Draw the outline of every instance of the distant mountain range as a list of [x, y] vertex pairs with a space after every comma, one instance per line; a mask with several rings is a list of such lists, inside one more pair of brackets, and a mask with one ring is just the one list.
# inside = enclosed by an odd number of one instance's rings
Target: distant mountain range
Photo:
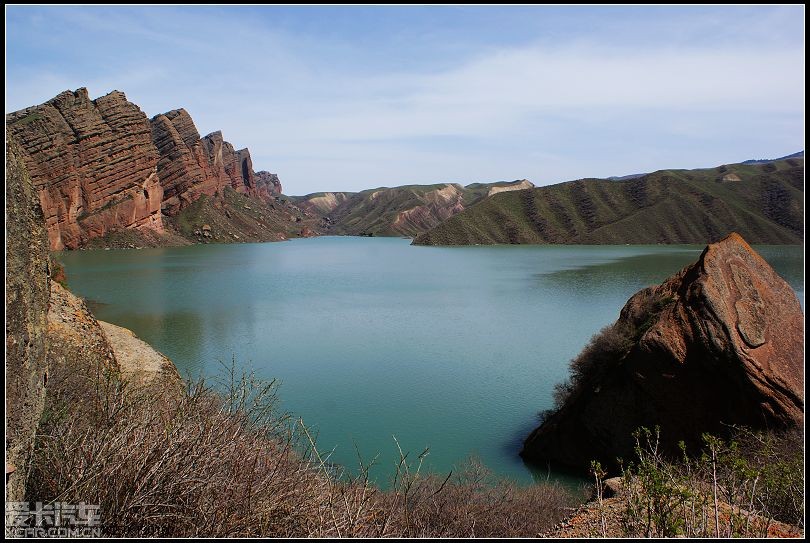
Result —
[[[741, 164], [749, 165], [750, 164], [759, 164], [794, 158], [804, 158], [804, 151], [800, 151], [795, 153], [774, 159], [752, 159], [741, 162]], [[632, 174], [621, 176], [611, 176], [606, 179], [610, 180], [618, 180], [620, 181], [634, 179], [642, 177], [648, 173], [638, 173], [636, 174]]]
[[753, 164], [759, 164], [789, 159], [798, 158], [804, 158], [804, 150], [798, 152], [778, 158], [774, 159], [753, 159], [747, 160], [741, 163], [746, 165]]
[[306, 213], [323, 216], [321, 228], [330, 234], [376, 236], [414, 236], [438, 225], [444, 220], [485, 198], [498, 193], [533, 188], [533, 184], [525, 179], [511, 182], [476, 183], [463, 186], [456, 183], [448, 183], [429, 185], [409, 185], [391, 188], [383, 187], [355, 193], [347, 192], [325, 192], [289, 198]]
[[685, 170], [663, 170], [627, 180], [586, 179], [498, 195], [481, 201], [415, 238], [415, 245], [532, 244], [610, 244], [705, 243], [715, 241], [735, 230], [751, 243], [796, 244], [803, 242], [804, 214], [803, 198], [804, 180], [804, 161], [802, 157], [756, 163], [726, 165], [709, 169]]
[[384, 187], [357, 192], [328, 192], [292, 197], [284, 196], [278, 175], [254, 169], [248, 149], [236, 150], [219, 131], [201, 137], [189, 113], [181, 108], [149, 118], [118, 90], [93, 100], [85, 88], [63, 92], [43, 104], [6, 115], [7, 137], [18, 145], [21, 162], [38, 193], [51, 250], [87, 247], [129, 247], [219, 242], [265, 241], [322, 235], [407, 236], [424, 245], [448, 245], [498, 243], [707, 243], [736, 230], [752, 243], [800, 243], [803, 239], [804, 151], [774, 160], [749, 160], [740, 164], [700, 170], [670, 170], [602, 179], [587, 179], [538, 188], [526, 180], [462, 185], [454, 183]]

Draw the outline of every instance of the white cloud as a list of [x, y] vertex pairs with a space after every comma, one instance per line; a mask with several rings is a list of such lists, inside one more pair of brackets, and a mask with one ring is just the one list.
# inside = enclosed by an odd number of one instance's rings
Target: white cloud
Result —
[[462, 59], [439, 70], [434, 63], [409, 62], [407, 70], [371, 58], [347, 35], [343, 41], [271, 27], [239, 10], [177, 8], [158, 12], [72, 12], [65, 16], [66, 26], [51, 29], [51, 40], [62, 43], [79, 33], [100, 44], [99, 58], [117, 58], [89, 73], [70, 62], [46, 67], [35, 65], [13, 71], [6, 98], [7, 111], [42, 101], [67, 88], [87, 86], [93, 96], [118, 88], [151, 115], [177, 107], [188, 108], [202, 133], [220, 129], [237, 147], [249, 146], [258, 168], [278, 171], [289, 192], [296, 193], [448, 179], [473, 181], [527, 177], [540, 184], [587, 175], [609, 175], [673, 166], [691, 167], [797, 150], [803, 143], [804, 87], [804, 51], [799, 40], [785, 38], [779, 30], [793, 13], [779, 10], [737, 18], [705, 17], [693, 29], [679, 19], [643, 29], [642, 36], [612, 35], [621, 25], [555, 43], [542, 39], [494, 48], [484, 39]]

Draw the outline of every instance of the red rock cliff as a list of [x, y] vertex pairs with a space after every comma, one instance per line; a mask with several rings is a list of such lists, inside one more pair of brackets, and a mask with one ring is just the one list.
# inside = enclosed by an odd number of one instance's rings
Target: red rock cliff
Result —
[[553, 461], [585, 469], [593, 458], [614, 466], [617, 457], [631, 459], [633, 451], [632, 433], [640, 426], [660, 426], [666, 446], [673, 447], [680, 439], [695, 446], [703, 433], [726, 434], [730, 425], [742, 425], [759, 429], [780, 429], [803, 426], [804, 351], [803, 338], [804, 315], [793, 289], [736, 233], [706, 248], [698, 261], [656, 287], [641, 290], [627, 302], [615, 327], [630, 333], [631, 345], [615, 354], [599, 358], [581, 379], [565, 403], [528, 437], [521, 454], [530, 461]]
[[202, 195], [214, 196], [229, 187], [248, 196], [266, 199], [281, 192], [277, 176], [264, 172], [257, 179], [248, 149], [236, 150], [218, 131], [201, 138], [191, 117], [183, 108], [155, 116], [151, 121], [136, 105], [128, 101], [123, 93], [116, 91], [91, 101], [85, 88], [73, 92], [67, 91], [46, 103], [7, 115], [8, 130], [21, 147], [24, 160], [44, 211], [50, 247], [55, 250], [80, 247], [88, 240], [119, 228], [149, 228], [160, 232], [164, 229], [163, 215], [173, 215]]
[[281, 195], [282, 191], [282, 186], [277, 174], [275, 174], [265, 171], [260, 171], [255, 173], [256, 195], [266, 200]]
[[160, 231], [163, 227], [160, 208], [164, 193], [157, 174], [158, 153], [152, 142], [150, 124], [143, 112], [118, 90], [95, 100], [90, 100], [86, 89], [82, 88], [74, 92], [66, 91], [46, 103], [7, 115], [6, 120], [9, 133], [18, 143], [23, 151], [23, 158], [41, 202], [51, 249], [76, 248], [87, 239], [101, 235], [113, 227], [148, 227]]

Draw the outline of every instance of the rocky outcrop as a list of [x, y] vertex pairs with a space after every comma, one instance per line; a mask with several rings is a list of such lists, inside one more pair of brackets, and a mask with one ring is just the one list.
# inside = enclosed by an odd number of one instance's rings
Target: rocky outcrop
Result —
[[[695, 447], [704, 431], [719, 435], [728, 434], [730, 425], [742, 425], [759, 429], [781, 429], [804, 425], [803, 313], [793, 290], [739, 235], [733, 234], [706, 248], [697, 262], [657, 286], [642, 290], [628, 301], [609, 333], [623, 333], [628, 345], [611, 353], [584, 353], [571, 364], [577, 365], [580, 377], [571, 384], [567, 400], [528, 437], [520, 454], [530, 461], [552, 461], [584, 469], [593, 458], [614, 466], [618, 457], [630, 459], [633, 452], [633, 432], [638, 428], [660, 426], [664, 446], [673, 449], [680, 439]], [[596, 362], [586, 369], [585, 355]], [[590, 348], [606, 343], [595, 341]]]
[[106, 374], [112, 375], [118, 372], [118, 364], [111, 347], [97, 321], [87, 307], [84, 301], [56, 282], [51, 282], [47, 325], [48, 333], [48, 358], [54, 371], [49, 388], [49, 402], [58, 404], [58, 398], [52, 397], [56, 390], [80, 390], [84, 388], [77, 385], [78, 381], [93, 378], [97, 379]]
[[249, 151], [245, 149], [236, 152], [231, 144], [223, 139], [222, 133], [218, 131], [201, 138], [191, 117], [183, 108], [155, 116], [151, 121], [153, 139], [159, 153], [158, 173], [164, 192], [163, 211], [169, 215], [175, 215], [179, 210], [203, 195], [213, 196], [222, 192], [227, 186], [239, 192], [255, 196], [266, 193], [266, 188], [258, 192]]
[[488, 197], [501, 192], [505, 192], [529, 189], [535, 187], [534, 184], [529, 181], [525, 179], [506, 184], [499, 184], [492, 186], [489, 190], [487, 194]]
[[96, 100], [90, 100], [86, 89], [82, 88], [74, 92], [65, 91], [47, 103], [6, 115], [8, 131], [21, 146], [25, 162], [33, 183], [39, 193], [51, 249], [78, 248], [86, 239], [102, 235], [113, 227], [145, 227], [162, 230], [161, 203], [164, 192], [157, 176], [157, 152], [152, 142], [149, 121], [139, 108], [127, 100], [123, 93], [115, 91]]
[[170, 359], [139, 338], [131, 330], [103, 321], [97, 321], [105, 336], [108, 341], [118, 365], [118, 369], [125, 380], [139, 385], [147, 385], [155, 382], [166, 387], [173, 387], [180, 391], [181, 378], [176, 368]]
[[230, 143], [224, 140], [221, 131], [217, 131], [205, 136], [202, 140], [213, 175], [221, 181], [229, 185], [239, 193], [254, 194], [255, 182], [251, 158], [248, 149], [243, 149], [236, 151]]
[[280, 181], [278, 175], [265, 171], [255, 172], [254, 178], [255, 182], [255, 195], [266, 200], [280, 196], [282, 193], [282, 186]]
[[223, 187], [222, 181], [212, 176], [209, 166], [207, 154], [193, 121], [184, 108], [156, 116], [151, 120], [152, 138], [159, 153], [158, 173], [164, 192], [162, 208], [167, 214], [174, 214], [187, 204], [193, 201], [202, 194], [212, 195]]
[[167, 358], [136, 338], [128, 330], [96, 320], [84, 301], [52, 280], [47, 321], [47, 350], [49, 362], [46, 407], [47, 412], [62, 413], [68, 406], [72, 416], [85, 422], [101, 426], [105, 423], [111, 397], [121, 399], [120, 392], [164, 401], [179, 398], [184, 390], [182, 381], [173, 365]]
[[235, 150], [218, 131], [201, 138], [191, 117], [185, 109], [176, 109], [150, 119], [121, 92], [116, 91], [91, 101], [85, 88], [74, 91], [66, 91], [44, 104], [6, 115], [8, 130], [21, 146], [22, 154], [44, 211], [50, 247], [56, 250], [77, 248], [86, 245], [88, 241], [122, 229], [147, 229], [151, 232], [164, 233], [165, 218], [176, 214], [203, 195], [220, 197], [226, 187], [248, 196], [267, 200], [281, 193], [281, 185], [276, 175], [265, 172], [257, 179], [248, 149]]
[[48, 243], [39, 201], [23, 163], [20, 150], [12, 140], [7, 139], [5, 190], [6, 200], [5, 230], [6, 234], [6, 276], [5, 321], [6, 343], [5, 374], [5, 440], [7, 479], [6, 500], [17, 501], [22, 500], [27, 472], [27, 460], [32, 447], [36, 428], [43, 409], [48, 368], [46, 339], [49, 279]]

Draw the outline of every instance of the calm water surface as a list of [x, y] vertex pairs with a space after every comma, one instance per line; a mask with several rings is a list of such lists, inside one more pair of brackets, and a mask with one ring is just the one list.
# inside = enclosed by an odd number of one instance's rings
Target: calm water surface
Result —
[[[702, 246], [514, 246], [447, 248], [409, 246], [410, 239], [323, 237], [282, 243], [192, 246], [183, 248], [73, 252], [62, 253], [71, 290], [92, 301], [96, 317], [128, 328], [171, 358], [182, 374], [192, 377], [218, 375], [221, 361], [235, 360], [240, 368], [253, 369], [262, 377], [279, 379], [283, 407], [317, 430], [319, 449], [332, 452], [332, 462], [356, 467], [358, 450], [366, 462], [378, 455], [375, 477], [382, 485], [393, 472], [398, 455], [393, 436], [414, 455], [429, 447], [426, 466], [443, 474], [471, 455], [479, 458], [495, 472], [526, 483], [541, 475], [526, 467], [517, 455], [521, 441], [536, 424], [538, 412], [551, 406], [553, 385], [567, 375], [567, 364], [597, 330], [615, 320], [628, 297], [641, 288], [658, 282], [698, 258]], [[769, 246], [756, 248], [796, 290], [804, 307], [802, 247]]]

